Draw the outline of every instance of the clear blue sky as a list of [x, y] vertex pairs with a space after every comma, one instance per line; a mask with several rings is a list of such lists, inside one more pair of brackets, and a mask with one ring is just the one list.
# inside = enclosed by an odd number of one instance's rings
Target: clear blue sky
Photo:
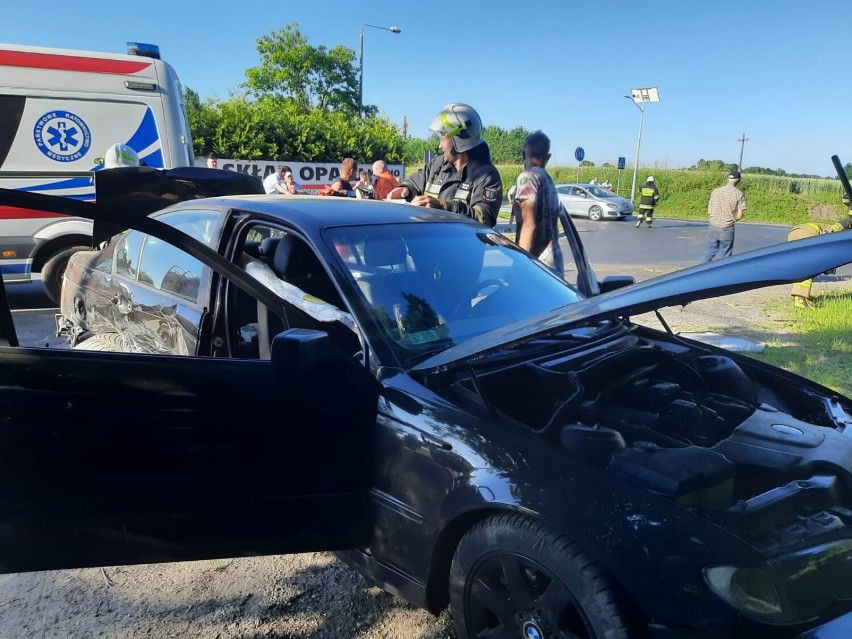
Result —
[[852, 81], [848, 62], [852, 36], [852, 1], [843, 0], [801, 2], [792, 0], [593, 2], [568, 1], [453, 3], [395, 2], [234, 2], [189, 0], [73, 3], [46, 0], [16, 3], [0, 20], [0, 42], [104, 51], [123, 52], [125, 41], [152, 42], [176, 69], [183, 83], [205, 97], [225, 98], [238, 91], [246, 68], [258, 65], [256, 38], [296, 21], [312, 45], [345, 45], [358, 52], [361, 23], [401, 27], [402, 34], [365, 28], [364, 100], [399, 125], [406, 115], [411, 135], [425, 136], [433, 116], [446, 102], [465, 101], [477, 108], [485, 124], [543, 130], [552, 138], [553, 163], [575, 165], [574, 148], [584, 146], [586, 158], [599, 165], [622, 156], [633, 166], [641, 112], [624, 97], [633, 87], [658, 86], [662, 101], [646, 106], [639, 167], [682, 168], [704, 159], [738, 162], [741, 136], [746, 135], [743, 164], [832, 176], [831, 155], [838, 154], [844, 163], [852, 161]]

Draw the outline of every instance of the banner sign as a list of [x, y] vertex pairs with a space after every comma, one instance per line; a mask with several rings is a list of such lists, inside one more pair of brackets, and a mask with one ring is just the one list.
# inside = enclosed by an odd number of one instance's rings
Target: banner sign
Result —
[[[301, 185], [302, 189], [309, 193], [314, 193], [320, 188], [331, 184], [339, 178], [340, 163], [295, 162], [260, 160], [242, 160], [217, 158], [217, 168], [243, 173], [263, 179], [274, 172], [279, 164], [284, 165], [287, 171], [292, 172], [295, 181]], [[389, 164], [388, 169], [400, 182], [405, 176], [405, 169], [403, 165], [397, 164]], [[353, 183], [358, 179], [358, 170], [363, 169], [372, 175], [372, 162], [358, 165]], [[206, 167], [206, 156], [196, 156], [195, 165], [201, 167]]]

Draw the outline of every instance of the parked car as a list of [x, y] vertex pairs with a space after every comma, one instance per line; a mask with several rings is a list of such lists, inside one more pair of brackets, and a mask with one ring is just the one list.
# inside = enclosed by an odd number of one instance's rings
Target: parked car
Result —
[[[563, 281], [495, 230], [454, 214], [386, 202], [312, 197], [238, 196], [186, 201], [145, 217], [100, 197], [94, 206], [70, 202], [60, 212], [91, 215], [124, 228], [103, 251], [72, 260], [65, 287], [109, 292], [98, 313], [126, 352], [18, 347], [4, 289], [0, 299], [0, 572], [334, 549], [373, 584], [436, 613], [451, 603], [458, 637], [732, 637], [848, 637], [852, 621], [852, 401], [814, 382], [740, 355], [629, 321], [631, 315], [764, 285], [795, 281], [849, 261], [852, 234], [839, 233], [771, 247], [624, 287], [628, 277], [598, 283], [570, 219], [566, 226], [571, 281]], [[0, 204], [31, 206], [27, 194], [1, 191]]]
[[598, 185], [586, 184], [557, 184], [556, 189], [560, 202], [568, 215], [585, 217], [594, 221], [606, 219], [622, 219], [633, 214], [633, 203], [628, 199], [617, 195], [607, 188]]

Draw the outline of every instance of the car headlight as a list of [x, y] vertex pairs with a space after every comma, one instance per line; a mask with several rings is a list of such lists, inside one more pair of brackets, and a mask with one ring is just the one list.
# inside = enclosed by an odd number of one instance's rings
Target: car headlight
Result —
[[703, 570], [704, 580], [712, 592], [750, 618], [763, 623], [784, 624], [803, 622], [817, 617], [828, 609], [835, 601], [852, 599], [852, 540], [847, 539], [824, 544], [779, 557], [755, 566], [734, 566], [726, 565], [707, 567]]
[[607, 208], [608, 208], [612, 210], [617, 210], [618, 208], [618, 206], [613, 204], [608, 203], [606, 204]]

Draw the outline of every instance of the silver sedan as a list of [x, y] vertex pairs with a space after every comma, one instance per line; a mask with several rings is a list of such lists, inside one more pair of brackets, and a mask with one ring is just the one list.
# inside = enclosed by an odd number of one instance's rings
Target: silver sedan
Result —
[[592, 220], [596, 221], [608, 218], [620, 219], [633, 214], [633, 206], [630, 200], [617, 195], [610, 190], [601, 186], [586, 184], [558, 184], [556, 188], [560, 202], [569, 215], [586, 217]]

